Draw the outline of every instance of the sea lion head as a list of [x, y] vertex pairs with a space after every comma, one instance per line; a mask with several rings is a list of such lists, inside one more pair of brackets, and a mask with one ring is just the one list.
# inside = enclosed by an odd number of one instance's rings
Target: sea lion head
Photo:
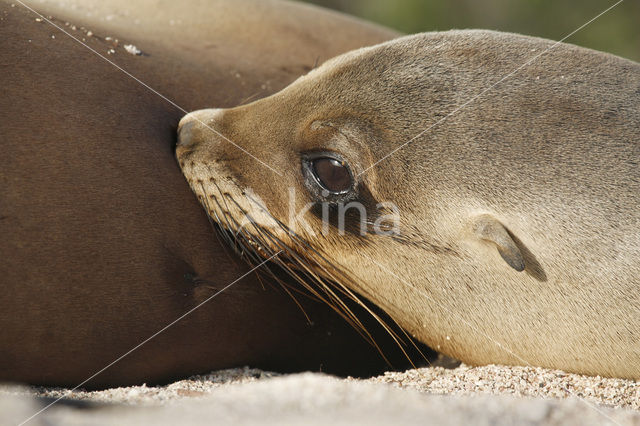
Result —
[[[496, 52], [483, 53], [481, 42], [486, 35], [458, 32], [456, 37], [440, 34], [421, 34], [350, 52], [328, 61], [270, 97], [237, 108], [199, 110], [186, 115], [179, 124], [177, 158], [188, 181], [209, 214], [244, 253], [259, 259], [278, 253], [304, 275], [316, 275], [336, 281], [365, 296], [399, 318], [412, 333], [418, 334], [428, 326], [424, 315], [425, 297], [449, 297], [440, 294], [440, 285], [428, 286], [445, 274], [442, 264], [457, 263], [466, 257], [457, 236], [474, 231], [464, 221], [474, 207], [454, 191], [458, 186], [459, 165], [447, 172], [449, 134], [438, 131], [423, 133], [460, 105], [478, 71], [460, 51], [481, 56], [477, 63]], [[421, 283], [418, 290], [401, 279], [413, 276]], [[467, 167], [467, 175], [475, 172]]]
[[[615, 142], [637, 140], [637, 128], [626, 123], [638, 122], [635, 93], [638, 65], [597, 52], [529, 37], [485, 31], [453, 31], [415, 35], [337, 56], [274, 95], [237, 108], [200, 110], [186, 115], [179, 124], [178, 161], [195, 194], [229, 239], [251, 258], [264, 259], [278, 253], [284, 267], [303, 278], [319, 278], [342, 285], [331, 294], [355, 291], [374, 302], [419, 340], [444, 353], [470, 363], [532, 364], [602, 374], [630, 374], [623, 368], [606, 364], [581, 334], [585, 327], [602, 328], [606, 300], [614, 300], [605, 285], [594, 286], [586, 293], [565, 283], [601, 281], [593, 259], [605, 258], [629, 233], [609, 238], [603, 230], [626, 223], [623, 211], [598, 218], [581, 213], [602, 210], [612, 198], [605, 171], [617, 167], [616, 179], [628, 181], [634, 172], [623, 162], [624, 152], [593, 156], [594, 149], [632, 149]], [[631, 360], [635, 355], [627, 340], [607, 339]], [[607, 70], [607, 82], [584, 69]], [[631, 303], [615, 311], [628, 318]], [[636, 199], [632, 192], [618, 195], [619, 200]], [[614, 159], [604, 168], [599, 159]], [[586, 349], [591, 356], [576, 361]], [[599, 246], [588, 245], [594, 238], [601, 242]], [[584, 193], [585, 186], [598, 195]]]
[[[378, 257], [388, 250], [388, 245], [377, 244], [379, 240], [403, 242], [416, 225], [408, 222], [404, 234], [401, 211], [414, 201], [410, 191], [404, 196], [397, 190], [414, 167], [405, 154], [390, 157], [384, 167], [373, 167], [394, 143], [398, 144], [419, 126], [408, 115], [413, 113], [404, 98], [424, 98], [425, 87], [415, 86], [402, 65], [412, 53], [398, 43], [353, 51], [326, 62], [278, 93], [247, 105], [229, 109], [209, 109], [192, 112], [184, 117], [179, 124], [178, 160], [189, 183], [209, 213], [234, 240], [246, 250], [265, 257], [284, 249], [282, 256], [294, 263], [305, 261], [313, 274], [341, 281], [353, 281], [356, 276], [350, 259], [365, 247]], [[366, 294], [374, 291], [354, 285], [359, 292]], [[419, 111], [422, 123], [429, 112]], [[392, 129], [388, 124], [389, 120], [398, 123]], [[382, 82], [364, 91], [374, 81]], [[429, 90], [435, 99], [439, 90]], [[420, 48], [417, 39], [413, 49]]]

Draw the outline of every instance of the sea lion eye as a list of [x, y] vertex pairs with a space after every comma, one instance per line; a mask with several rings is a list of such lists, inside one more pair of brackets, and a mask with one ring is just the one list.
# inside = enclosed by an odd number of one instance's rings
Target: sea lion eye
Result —
[[321, 157], [312, 161], [312, 171], [319, 183], [327, 190], [334, 193], [340, 193], [348, 191], [352, 186], [352, 180], [351, 173], [347, 164], [330, 157]]

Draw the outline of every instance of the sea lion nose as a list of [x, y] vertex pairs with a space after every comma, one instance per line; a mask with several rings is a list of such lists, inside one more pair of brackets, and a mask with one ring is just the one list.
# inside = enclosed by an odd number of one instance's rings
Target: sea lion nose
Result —
[[178, 136], [177, 143], [177, 147], [184, 148], [192, 144], [194, 140], [192, 131], [196, 121], [191, 113], [186, 115], [182, 118], [178, 124], [177, 132]]
[[215, 129], [217, 120], [221, 114], [219, 109], [204, 109], [191, 112], [185, 115], [178, 124], [177, 132], [178, 134], [177, 147], [184, 148], [188, 147], [194, 144], [199, 140], [207, 137], [209, 133], [213, 134], [217, 133], [212, 129]]
[[192, 121], [183, 122], [184, 118], [179, 123], [177, 132], [178, 134], [177, 145], [185, 147], [189, 145], [192, 141], [192, 134], [191, 130], [194, 124]]

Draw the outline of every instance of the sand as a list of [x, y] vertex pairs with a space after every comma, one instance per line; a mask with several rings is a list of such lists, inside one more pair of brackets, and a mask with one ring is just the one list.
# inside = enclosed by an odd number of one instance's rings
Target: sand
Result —
[[341, 379], [315, 373], [284, 375], [247, 368], [220, 371], [194, 377], [161, 387], [143, 386], [110, 389], [96, 392], [74, 391], [63, 389], [0, 387], [0, 424], [18, 424], [57, 398], [65, 398], [31, 420], [28, 424], [129, 424], [152, 423], [156, 426], [175, 424], [209, 424], [213, 418], [221, 423], [238, 424], [424, 424], [428, 418], [430, 424], [515, 424], [538, 425], [573, 424], [605, 424], [640, 425], [640, 381], [583, 376], [539, 368], [494, 366], [472, 367], [462, 365], [454, 369], [436, 367], [389, 373], [365, 380], [351, 378]]
[[640, 381], [585, 376], [566, 373], [562, 371], [530, 367], [513, 367], [497, 366], [471, 367], [462, 365], [456, 369], [426, 368], [397, 373], [393, 371], [367, 381], [377, 383], [389, 383], [399, 388], [412, 389], [422, 392], [451, 395], [471, 395], [486, 394], [565, 399], [570, 398], [581, 398], [589, 403], [618, 408], [628, 408], [640, 411]]

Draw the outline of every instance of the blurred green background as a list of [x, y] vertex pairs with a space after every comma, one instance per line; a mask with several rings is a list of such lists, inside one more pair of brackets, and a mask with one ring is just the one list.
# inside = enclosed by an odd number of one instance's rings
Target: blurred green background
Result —
[[[561, 39], [614, 4], [617, 0], [305, 0], [308, 2], [338, 10], [382, 24], [406, 33], [467, 28], [478, 28], [499, 30], [537, 36], [555, 40]], [[623, 2], [566, 40], [566, 42], [616, 54], [628, 58], [640, 61], [640, 0], [624, 0]]]

